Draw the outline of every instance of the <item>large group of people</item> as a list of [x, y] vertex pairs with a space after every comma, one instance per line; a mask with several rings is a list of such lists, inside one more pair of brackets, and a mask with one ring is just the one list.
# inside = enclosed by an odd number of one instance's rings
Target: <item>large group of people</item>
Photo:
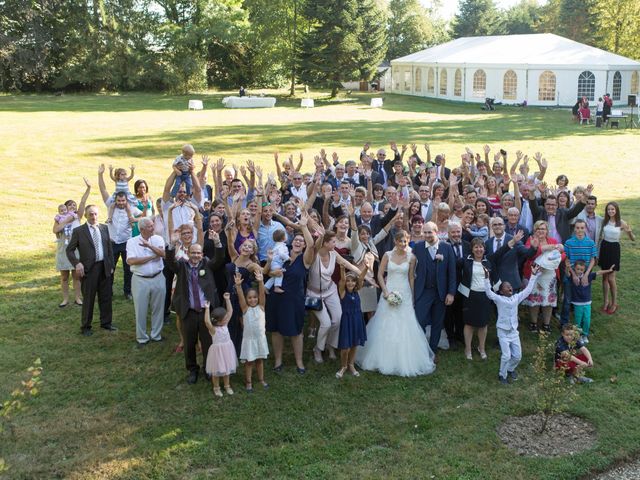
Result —
[[603, 278], [603, 313], [613, 315], [619, 310], [616, 272], [620, 270], [620, 243], [623, 232], [634, 241], [632, 228], [622, 219], [618, 204], [610, 201], [600, 217], [592, 185], [571, 187], [565, 174], [547, 183], [547, 160], [538, 152], [530, 158], [518, 150], [512, 163], [505, 149], [492, 154], [488, 144], [478, 154], [467, 148], [458, 161], [449, 161], [443, 153], [432, 156], [428, 144], [420, 154], [417, 146], [391, 143], [388, 150], [364, 145], [357, 160], [343, 160], [320, 149], [311, 166], [300, 159], [274, 157], [274, 173], [267, 173], [250, 161], [240, 167], [204, 156], [197, 167], [194, 147], [186, 144], [171, 166], [160, 198], [153, 202], [147, 182], [140, 178], [129, 188], [136, 170], [108, 167], [114, 189], [107, 189], [104, 164], [98, 167], [98, 183], [106, 215], [98, 205], [87, 205], [92, 183], [85, 178], [86, 190], [79, 204], [70, 200], [59, 206], [53, 229], [59, 242], [55, 262], [61, 277], [62, 309], [69, 304], [69, 282], [72, 278], [76, 304], [81, 305], [81, 333], [90, 337], [96, 295], [103, 329], [114, 332], [111, 303], [118, 260], [122, 260], [123, 296], [133, 301], [138, 346], [163, 340], [162, 331], [174, 312], [180, 340], [174, 352], [183, 352], [190, 385], [202, 375], [212, 379], [215, 396], [222, 396], [220, 377], [227, 395], [233, 393], [229, 379], [243, 363], [245, 389], [253, 393], [253, 369], [265, 389], [265, 361], [271, 352], [274, 372], [283, 372], [285, 347], [290, 343], [297, 373], [305, 375], [304, 336], [313, 344], [311, 360], [317, 363], [336, 360], [338, 380], [348, 373], [359, 377], [358, 368], [391, 375], [412, 376], [434, 372], [441, 350], [463, 348], [466, 360], [487, 359], [486, 342], [489, 322], [495, 321], [502, 354], [498, 379], [505, 384], [517, 379], [516, 368], [522, 357], [520, 343], [518, 307], [522, 304], [530, 332], [551, 333], [554, 312], [563, 330], [557, 345], [557, 363], [572, 381], [588, 381], [581, 369], [594, 365], [588, 349], [591, 319], [591, 285], [598, 274]]

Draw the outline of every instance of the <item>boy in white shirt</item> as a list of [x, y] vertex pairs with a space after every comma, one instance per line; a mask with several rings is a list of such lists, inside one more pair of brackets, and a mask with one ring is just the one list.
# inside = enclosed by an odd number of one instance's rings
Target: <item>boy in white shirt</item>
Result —
[[517, 294], [513, 295], [513, 288], [509, 282], [500, 283], [499, 295], [494, 293], [489, 278], [489, 272], [485, 270], [485, 290], [487, 297], [496, 304], [498, 313], [497, 324], [497, 332], [501, 350], [501, 360], [498, 378], [501, 384], [509, 384], [508, 377], [514, 382], [517, 378], [516, 368], [521, 360], [522, 354], [521, 344], [518, 329], [518, 306], [532, 291], [539, 275], [539, 268], [535, 263], [532, 269], [532, 275], [526, 288]]

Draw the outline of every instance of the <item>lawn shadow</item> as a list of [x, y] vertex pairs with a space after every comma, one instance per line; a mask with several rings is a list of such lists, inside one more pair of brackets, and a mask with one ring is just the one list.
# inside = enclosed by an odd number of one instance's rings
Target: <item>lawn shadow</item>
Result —
[[544, 115], [530, 116], [525, 113], [499, 114], [478, 118], [414, 121], [416, 120], [370, 121], [365, 122], [339, 121], [299, 122], [287, 124], [239, 126], [235, 125], [202, 127], [182, 130], [170, 130], [148, 135], [132, 135], [97, 138], [95, 144], [106, 144], [105, 148], [95, 150], [94, 155], [112, 157], [160, 158], [166, 156], [167, 146], [182, 142], [187, 138], [202, 151], [214, 151], [224, 155], [234, 151], [264, 148], [267, 152], [277, 148], [294, 149], [306, 145], [349, 147], [363, 140], [385, 145], [390, 138], [409, 139], [418, 143], [425, 141], [432, 142], [458, 140], [469, 144], [511, 141], [515, 138], [520, 140], [551, 139], [568, 135], [585, 136], [606, 133], [584, 128], [562, 129], [550, 123]]

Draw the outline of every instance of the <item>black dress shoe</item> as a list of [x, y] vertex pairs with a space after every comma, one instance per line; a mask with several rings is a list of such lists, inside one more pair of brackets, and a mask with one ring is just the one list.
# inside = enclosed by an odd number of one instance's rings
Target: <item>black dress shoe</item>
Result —
[[191, 371], [188, 376], [187, 381], [188, 384], [194, 384], [197, 382], [198, 378], [198, 372], [196, 371]]
[[101, 328], [108, 331], [112, 331], [114, 332], [118, 330], [118, 328], [113, 325], [109, 325], [107, 326], [101, 326]]
[[92, 336], [93, 334], [92, 330], [88, 329], [90, 330], [85, 330], [80, 333], [84, 336]]

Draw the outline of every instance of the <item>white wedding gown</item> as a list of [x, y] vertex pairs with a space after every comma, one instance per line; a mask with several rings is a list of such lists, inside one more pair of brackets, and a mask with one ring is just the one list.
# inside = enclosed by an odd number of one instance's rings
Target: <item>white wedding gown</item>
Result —
[[367, 339], [366, 344], [358, 349], [355, 360], [362, 369], [377, 371], [386, 375], [411, 376], [431, 374], [435, 369], [434, 355], [428, 344], [425, 334], [416, 319], [408, 277], [409, 267], [409, 261], [397, 265], [390, 258], [387, 265], [387, 291], [392, 292], [398, 292], [402, 297], [402, 303], [397, 306], [392, 306], [381, 296], [374, 316], [367, 325]]

